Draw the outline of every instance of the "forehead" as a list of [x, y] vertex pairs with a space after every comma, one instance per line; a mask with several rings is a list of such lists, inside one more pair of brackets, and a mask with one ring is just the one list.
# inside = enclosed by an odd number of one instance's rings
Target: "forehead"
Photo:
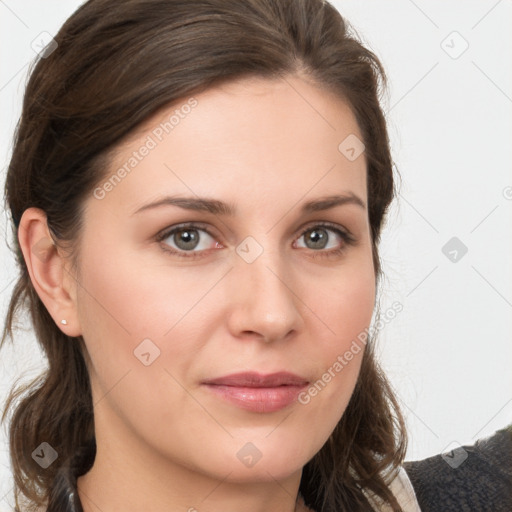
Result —
[[[359, 127], [349, 105], [341, 98], [297, 76], [275, 79], [247, 78], [213, 87], [199, 94], [186, 97], [160, 110], [139, 127], [118, 147], [106, 178], [124, 168], [123, 178], [109, 195], [109, 202], [120, 201], [125, 205], [135, 206], [162, 193], [192, 193], [203, 196], [221, 196], [226, 200], [238, 203], [241, 195], [247, 205], [252, 202], [256, 206], [279, 199], [296, 199], [309, 193], [319, 195], [353, 190], [366, 199], [366, 162], [364, 152], [358, 155], [362, 145]], [[346, 152], [347, 146], [355, 146], [357, 157]]]

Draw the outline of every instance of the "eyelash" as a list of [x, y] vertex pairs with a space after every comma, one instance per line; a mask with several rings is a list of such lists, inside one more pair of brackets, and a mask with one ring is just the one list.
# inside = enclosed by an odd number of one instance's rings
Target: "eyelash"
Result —
[[[343, 241], [343, 245], [337, 249], [325, 250], [310, 250], [314, 253], [318, 253], [312, 257], [314, 258], [322, 257], [333, 258], [340, 256], [345, 250], [347, 246], [354, 245], [356, 240], [351, 234], [341, 229], [335, 224], [326, 222], [324, 223], [314, 224], [309, 226], [302, 232], [298, 238], [302, 237], [307, 233], [313, 231], [318, 228], [325, 228], [336, 233]], [[206, 225], [199, 223], [185, 223], [173, 227], [172, 229], [165, 230], [157, 234], [155, 238], [157, 242], [161, 242], [175, 233], [179, 231], [186, 231], [186, 229], [203, 231], [213, 238], [215, 238]], [[203, 257], [202, 253], [207, 251], [189, 251], [170, 249], [167, 244], [162, 244], [162, 249], [166, 252], [183, 258], [194, 259]]]

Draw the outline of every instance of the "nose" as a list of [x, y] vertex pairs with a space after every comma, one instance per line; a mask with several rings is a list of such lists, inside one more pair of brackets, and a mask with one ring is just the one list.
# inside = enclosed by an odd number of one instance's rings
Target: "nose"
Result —
[[231, 333], [235, 338], [255, 339], [267, 342], [277, 341], [287, 338], [300, 331], [304, 322], [300, 310], [304, 309], [297, 280], [293, 276], [293, 270], [288, 263], [284, 260], [285, 256], [277, 251], [271, 252], [265, 249], [260, 256], [250, 263], [241, 257], [235, 257], [235, 267], [229, 274], [229, 299], [228, 326]]

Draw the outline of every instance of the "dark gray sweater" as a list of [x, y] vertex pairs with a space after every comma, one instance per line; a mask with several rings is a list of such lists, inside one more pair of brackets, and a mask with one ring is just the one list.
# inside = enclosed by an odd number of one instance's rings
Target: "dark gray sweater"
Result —
[[438, 455], [419, 461], [407, 461], [404, 466], [412, 483], [422, 512], [512, 512], [512, 424], [508, 428], [499, 430], [492, 436], [479, 440], [473, 445], [466, 445], [448, 454]]

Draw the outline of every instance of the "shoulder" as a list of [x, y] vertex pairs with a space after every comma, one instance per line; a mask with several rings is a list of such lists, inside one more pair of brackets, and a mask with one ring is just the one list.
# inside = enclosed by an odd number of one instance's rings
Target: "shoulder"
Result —
[[[397, 500], [401, 508], [402, 512], [421, 512], [415, 493], [413, 486], [409, 478], [407, 473], [403, 467], [399, 467], [395, 472], [394, 476], [389, 483], [389, 488]], [[368, 500], [373, 509], [377, 512], [392, 512], [393, 509], [387, 504], [383, 504], [381, 500], [376, 498], [372, 493], [365, 491]]]
[[419, 506], [412, 483], [408, 477], [407, 473], [403, 467], [401, 467], [396, 477], [392, 481], [390, 485], [391, 490], [397, 499], [404, 512], [420, 512]]
[[404, 467], [413, 485], [422, 512], [448, 511], [453, 510], [474, 512], [488, 510], [503, 512], [512, 510], [512, 425], [507, 428], [498, 431], [491, 436], [477, 441], [472, 445], [464, 445], [450, 452], [437, 455], [418, 461], [405, 462]]
[[[413, 487], [404, 468], [400, 467], [394, 471], [394, 475], [389, 484], [389, 488], [399, 503], [402, 512], [421, 512], [415, 494]], [[374, 512], [392, 512], [392, 508], [388, 504], [383, 504], [381, 499], [377, 498], [374, 494], [367, 490], [362, 490]], [[315, 512], [307, 507], [301, 495], [299, 494], [297, 505], [296, 512]], [[389, 471], [384, 477], [389, 481], [390, 476]]]

